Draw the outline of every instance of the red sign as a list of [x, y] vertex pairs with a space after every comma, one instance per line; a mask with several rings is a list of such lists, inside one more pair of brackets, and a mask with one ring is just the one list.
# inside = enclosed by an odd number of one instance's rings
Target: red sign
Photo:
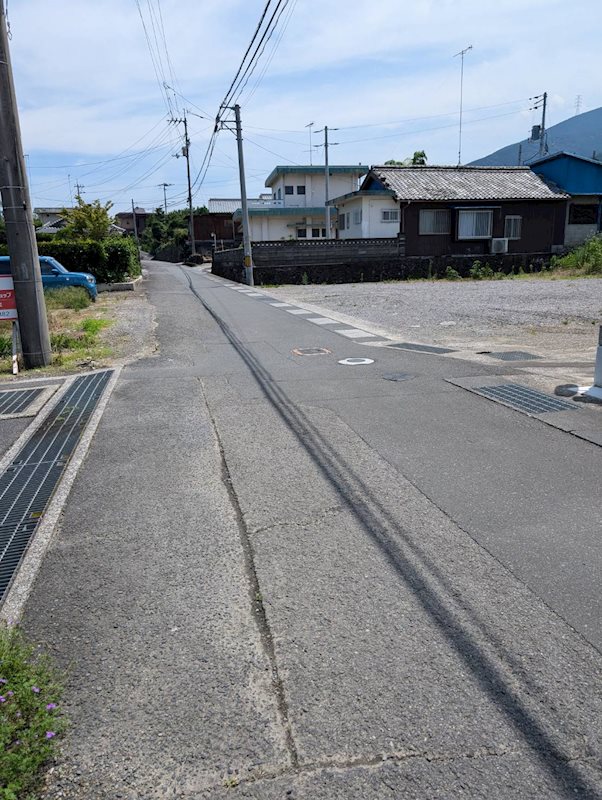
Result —
[[17, 320], [17, 315], [14, 288], [12, 277], [0, 276], [0, 320]]

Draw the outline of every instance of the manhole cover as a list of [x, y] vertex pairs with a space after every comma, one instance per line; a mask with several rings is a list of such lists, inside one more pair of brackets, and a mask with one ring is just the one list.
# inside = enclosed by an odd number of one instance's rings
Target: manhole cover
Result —
[[530, 414], [537, 414], [576, 409], [573, 403], [561, 400], [525, 386], [510, 383], [495, 386], [474, 387], [474, 391], [490, 399], [500, 401], [520, 411]]
[[512, 351], [500, 352], [482, 351], [478, 354], [484, 354], [496, 359], [510, 361], [533, 360], [541, 359], [541, 356], [524, 351]]
[[311, 348], [296, 348], [292, 350], [293, 354], [301, 356], [308, 355], [316, 355], [329, 354], [332, 352], [326, 348], [316, 347]]
[[374, 363], [374, 360], [369, 358], [351, 357], [353, 358], [349, 358], [343, 359], [338, 361], [339, 364], [344, 365], [366, 365]]
[[410, 343], [396, 343], [387, 346], [389, 347], [399, 349], [440, 354], [455, 352], [453, 349], [442, 347]]
[[400, 373], [389, 373], [382, 375], [383, 379], [391, 381], [403, 381], [411, 379], [415, 376], [408, 373], [398, 372]]

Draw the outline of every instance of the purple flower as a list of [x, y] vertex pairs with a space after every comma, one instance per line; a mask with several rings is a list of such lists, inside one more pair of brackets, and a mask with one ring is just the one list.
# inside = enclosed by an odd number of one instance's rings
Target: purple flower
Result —
[[32, 689], [33, 692], [37, 694], [37, 693], [41, 692], [40, 691], [39, 687], [33, 686]]
[[4, 696], [0, 696], [0, 703], [2, 703], [6, 702], [6, 698]]
[[7, 694], [7, 696], [11, 696], [10, 697], [14, 696], [14, 692], [12, 691], [8, 691]]
[[5, 684], [8, 682], [7, 679], [0, 678], [0, 684], [4, 685]]
[[54, 703], [50, 703], [46, 705], [46, 709], [49, 711], [53, 710], [57, 708], [57, 704]]
[[56, 735], [55, 732], [51, 731], [47, 731], [45, 735], [46, 740], [47, 739], [50, 739], [54, 737]]
[[16, 717], [19, 718], [22, 716], [21, 712], [19, 711], [18, 710], [15, 714]]

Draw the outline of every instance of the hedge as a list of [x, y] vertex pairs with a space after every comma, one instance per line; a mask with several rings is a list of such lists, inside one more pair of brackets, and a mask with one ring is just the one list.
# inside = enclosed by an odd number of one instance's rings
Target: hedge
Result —
[[[101, 241], [88, 240], [68, 241], [38, 241], [38, 248], [39, 254], [56, 258], [67, 270], [78, 272], [88, 272], [94, 275], [98, 283], [111, 283], [123, 281], [129, 276], [139, 275], [141, 270], [137, 248], [132, 239], [111, 237]], [[8, 250], [6, 245], [0, 245], [0, 255], [8, 255]]]

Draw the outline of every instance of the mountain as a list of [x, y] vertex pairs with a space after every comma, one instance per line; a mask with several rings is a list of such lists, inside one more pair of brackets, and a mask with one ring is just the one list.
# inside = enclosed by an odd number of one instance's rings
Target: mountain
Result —
[[[563, 151], [589, 158], [594, 157], [602, 161], [602, 107], [570, 118], [550, 127], [546, 132], [546, 147], [545, 154], [551, 154]], [[519, 147], [521, 151], [521, 164], [529, 164], [539, 156], [539, 141], [533, 142], [527, 139], [502, 148], [489, 155], [471, 162], [472, 165], [489, 166], [508, 166], [519, 165]]]

